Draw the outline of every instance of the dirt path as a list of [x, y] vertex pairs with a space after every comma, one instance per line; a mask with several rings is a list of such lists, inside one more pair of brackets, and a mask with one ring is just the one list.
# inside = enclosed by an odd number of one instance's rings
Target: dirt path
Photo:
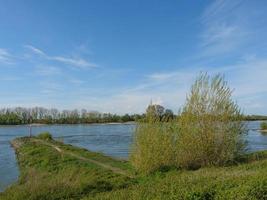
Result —
[[53, 144], [45, 141], [44, 140], [36, 139], [32, 139], [33, 141], [49, 146], [53, 148], [60, 153], [63, 154], [69, 155], [78, 159], [81, 160], [92, 163], [104, 168], [113, 172], [117, 174], [119, 174], [132, 178], [134, 178], [125, 171], [119, 168], [115, 167], [112, 166], [98, 161], [81, 156], [72, 152], [67, 151], [62, 149], [56, 145]]

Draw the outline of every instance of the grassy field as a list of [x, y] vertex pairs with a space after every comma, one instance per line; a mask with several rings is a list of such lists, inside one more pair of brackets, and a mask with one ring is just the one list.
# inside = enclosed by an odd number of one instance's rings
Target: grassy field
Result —
[[168, 169], [148, 175], [144, 176], [137, 174], [128, 162], [110, 158], [101, 154], [92, 152], [43, 137], [40, 138], [21, 138], [13, 141], [13, 145], [16, 150], [20, 171], [20, 176], [19, 181], [0, 194], [0, 199], [21, 200], [25, 199], [30, 200], [45, 199], [49, 200], [58, 199], [193, 199], [201, 199], [205, 200], [210, 199], [252, 199], [267, 200], [267, 151], [251, 154], [240, 158], [240, 163], [233, 166], [223, 167], [202, 168], [197, 170], [191, 170]]

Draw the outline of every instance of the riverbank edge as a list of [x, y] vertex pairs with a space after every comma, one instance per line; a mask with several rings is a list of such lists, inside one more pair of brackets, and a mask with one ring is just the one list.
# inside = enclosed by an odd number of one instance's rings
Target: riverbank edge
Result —
[[[105, 160], [116, 162], [123, 165], [127, 163], [128, 165], [129, 163], [129, 161], [125, 159], [108, 156], [100, 152], [97, 152], [91, 151], [85, 148], [79, 147], [69, 144], [67, 144], [55, 138], [49, 139], [51, 140], [42, 139], [38, 138], [38, 134], [37, 136], [29, 136], [19, 137], [12, 140], [10, 142], [11, 147], [14, 149], [16, 155], [16, 159], [18, 163], [19, 168], [20, 167], [19, 158], [19, 154], [20, 148], [26, 143], [22, 140], [29, 140], [38, 141], [42, 144], [46, 145], [47, 146], [53, 147], [60, 153], [61, 151], [57, 149], [61, 147], [67, 148], [70, 148], [70, 151], [83, 151], [84, 153], [88, 153], [96, 155]], [[58, 145], [58, 147], [54, 147], [57, 145]]]

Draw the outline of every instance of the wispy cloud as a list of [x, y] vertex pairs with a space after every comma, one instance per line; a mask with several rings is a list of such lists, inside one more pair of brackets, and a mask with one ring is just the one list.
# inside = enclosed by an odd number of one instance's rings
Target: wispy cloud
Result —
[[246, 23], [243, 23], [243, 19], [238, 16], [243, 15], [244, 10], [240, 9], [243, 4], [242, 0], [233, 1], [229, 0], [216, 0], [204, 10], [203, 14], [200, 19], [200, 21], [203, 27], [203, 31], [200, 35], [201, 42], [200, 44], [201, 52], [200, 56], [209, 56], [220, 55], [231, 52], [236, 51], [240, 51], [240, 47], [241, 47], [248, 43], [251, 35], [252, 30], [248, 28]]
[[226, 18], [234, 12], [236, 12], [236, 9], [241, 6], [244, 1], [245, 0], [234, 0], [236, 1], [228, 0], [216, 0], [206, 7], [201, 18], [201, 22], [204, 24], [208, 24], [218, 20], [220, 22], [224, 21]]
[[[195, 71], [195, 69], [189, 68], [188, 70], [184, 69], [184, 70], [175, 71], [167, 72], [158, 72], [147, 75], [147, 78], [153, 81], [160, 82], [165, 82], [163, 81], [172, 82], [174, 80], [179, 80], [179, 82], [182, 82], [192, 78], [192, 73], [189, 73], [190, 70], [191, 72]], [[198, 70], [199, 71], [200, 71], [199, 67]]]
[[40, 86], [41, 90], [39, 91], [43, 94], [48, 95], [53, 95], [57, 94], [62, 91], [63, 91], [64, 88], [63, 88], [62, 84], [49, 80], [45, 80], [41, 82], [40, 81]]
[[[176, 113], [183, 104], [184, 104], [186, 96], [189, 93], [191, 85], [200, 72], [200, 67], [181, 68], [177, 67], [177, 70], [161, 72], [156, 72], [149, 74], [135, 86], [129, 88], [125, 88], [118, 91], [112, 91], [112, 95], [108, 95], [108, 101], [104, 98], [94, 97], [96, 98], [84, 98], [79, 100], [75, 103], [75, 107], [84, 107], [97, 109], [100, 111], [104, 111], [124, 113], [138, 112], [140, 113], [144, 112], [150, 101], [159, 102], [167, 108], [172, 108]], [[246, 113], [253, 114], [263, 112], [264, 104], [263, 100], [264, 95], [267, 95], [267, 82], [266, 78], [267, 74], [267, 59], [247, 56], [249, 57], [240, 61], [240, 60], [233, 64], [226, 65], [222, 65], [217, 68], [213, 68], [209, 66], [203, 67], [202, 66], [201, 71], [208, 72], [211, 76], [220, 73], [225, 74], [226, 79], [233, 92], [233, 97], [244, 111]]]
[[37, 48], [30, 45], [25, 45], [23, 46], [29, 49], [35, 53], [40, 55], [43, 56], [47, 57], [47, 55], [41, 50]]
[[171, 72], [167, 73], [154, 73], [147, 76], [149, 78], [153, 80], [159, 81], [163, 81], [171, 79], [176, 76], [177, 76], [177, 73], [175, 72]]
[[69, 82], [76, 85], [80, 85], [86, 82], [84, 81], [79, 79], [71, 78], [70, 77]]
[[85, 69], [88, 68], [92, 68], [97, 67], [97, 65], [86, 60], [78, 57], [73, 58], [75, 57], [56, 56], [51, 56], [46, 53], [38, 48], [35, 47], [31, 45], [23, 45], [34, 53], [38, 55], [47, 60], [55, 61], [66, 64], [72, 66], [74, 66]]
[[83, 68], [88, 68], [97, 67], [97, 65], [93, 63], [91, 63], [83, 59], [79, 58], [69, 58], [60, 56], [56, 56], [54, 57], [49, 57], [50, 60], [52, 60], [64, 63], [66, 64], [75, 66]]
[[11, 64], [12, 62], [12, 56], [11, 55], [6, 49], [0, 48], [0, 63]]
[[61, 73], [61, 72], [60, 68], [52, 66], [37, 66], [36, 68], [36, 72], [38, 75], [45, 76], [60, 75]]

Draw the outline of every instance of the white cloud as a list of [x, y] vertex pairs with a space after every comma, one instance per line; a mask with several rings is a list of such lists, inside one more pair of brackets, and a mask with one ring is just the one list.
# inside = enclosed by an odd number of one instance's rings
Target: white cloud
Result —
[[52, 66], [37, 66], [36, 68], [36, 72], [38, 75], [45, 76], [57, 75], [61, 74], [61, 70], [59, 68]]
[[208, 6], [206, 8], [204, 11], [202, 16], [201, 17], [201, 21], [203, 24], [207, 24], [216, 21], [223, 21], [228, 16], [238, 9], [238, 7], [242, 6], [242, 2], [243, 4], [244, 0], [234, 0], [236, 1], [230, 0], [216, 0]]
[[74, 66], [85, 69], [88, 68], [92, 68], [97, 67], [97, 65], [86, 60], [78, 57], [73, 57], [55, 56], [51, 56], [47, 54], [43, 51], [33, 46], [29, 45], [25, 45], [23, 46], [29, 49], [34, 53], [38, 55], [47, 60], [55, 61], [66, 64], [72, 66]]
[[63, 90], [64, 89], [62, 84], [61, 83], [49, 80], [44, 80], [40, 82], [40, 91], [42, 94], [49, 95], [59, 95], [59, 92], [62, 92]]
[[[162, 82], [166, 81], [168, 82], [172, 82], [173, 80], [178, 81], [181, 83], [190, 79], [192, 79], [194, 73], [196, 73], [196, 69], [195, 69], [191, 67], [189, 68], [183, 68], [185, 69], [179, 68], [182, 70], [177, 71], [165, 72], [161, 72], [153, 73], [147, 76], [149, 79], [155, 82]], [[197, 71], [199, 71], [202, 69], [198, 68]]]
[[12, 57], [8, 51], [6, 49], [0, 48], [0, 63], [11, 64], [12, 62]]
[[54, 57], [49, 57], [50, 60], [54, 60], [57, 61], [70, 65], [72, 65], [83, 68], [88, 68], [97, 67], [97, 65], [93, 63], [91, 63], [83, 59], [79, 58], [69, 58], [60, 56], [56, 56]]
[[[232, 0], [217, 0], [207, 7], [204, 11], [200, 21], [203, 27], [203, 30], [200, 36], [201, 41], [200, 46], [201, 51], [200, 56], [208, 56], [221, 55], [229, 53], [235, 51], [239, 52], [243, 46], [249, 43], [250, 39], [252, 39], [252, 32], [255, 31], [249, 28], [247, 23], [244, 23], [244, 18], [246, 19], [250, 17], [250, 13], [244, 13], [244, 10], [241, 9], [243, 4], [243, 0], [230, 1]], [[243, 16], [241, 19], [240, 15]]]
[[37, 48], [30, 45], [25, 45], [23, 46], [29, 49], [35, 53], [40, 55], [43, 56], [47, 57], [47, 55], [41, 50]]
[[169, 73], [155, 73], [148, 75], [148, 79], [149, 78], [153, 80], [159, 81], [163, 81], [171, 79], [176, 76], [177, 76], [177, 73], [175, 72], [171, 72]]
[[[154, 103], [160, 104], [167, 108], [172, 108], [177, 114], [179, 107], [185, 102], [186, 93], [190, 87], [190, 85], [198, 71], [197, 69], [190, 69], [186, 70], [179, 70], [171, 72], [161, 72], [149, 74], [135, 86], [119, 90], [114, 88], [111, 94], [103, 97], [96, 97], [82, 98], [76, 101], [73, 107], [93, 109], [98, 110], [102, 112], [112, 112], [121, 114], [126, 113], [143, 113], [149, 104], [152, 99], [153, 104]], [[78, 94], [77, 94], [77, 96], [83, 96]]]
[[[96, 109], [103, 112], [128, 113], [143, 113], [151, 100], [155, 103], [161, 103], [164, 107], [173, 109], [176, 114], [180, 107], [184, 104], [186, 96], [189, 93], [191, 85], [196, 77], [200, 72], [199, 67], [194, 68], [178, 68], [178, 70], [166, 72], [161, 72], [149, 74], [136, 86], [118, 91], [112, 91], [112, 95], [108, 95], [107, 97], [82, 98], [73, 104], [74, 107]], [[232, 65], [227, 65], [214, 68], [208, 66], [202, 69], [203, 72], [207, 71], [210, 76], [219, 73], [225, 74], [225, 76], [230, 88], [234, 89], [233, 97], [244, 111], [245, 113], [252, 114], [264, 114], [265, 105], [262, 101], [267, 94], [267, 59], [255, 58], [250, 59], [245, 59]]]

